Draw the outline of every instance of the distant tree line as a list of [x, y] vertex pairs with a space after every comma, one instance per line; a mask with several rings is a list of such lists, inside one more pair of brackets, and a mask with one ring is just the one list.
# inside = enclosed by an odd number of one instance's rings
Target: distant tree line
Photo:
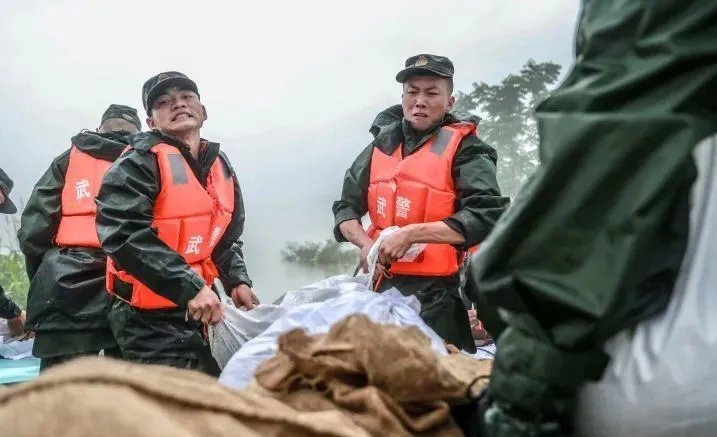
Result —
[[553, 85], [557, 82], [561, 69], [560, 65], [550, 62], [538, 63], [530, 59], [518, 73], [510, 74], [499, 83], [491, 85], [484, 82], [473, 83], [473, 91], [465, 93], [459, 91], [454, 109], [458, 113], [466, 113], [476, 115], [482, 118], [479, 127], [480, 137], [488, 144], [496, 148], [498, 155], [498, 181], [504, 194], [513, 197], [525, 181], [535, 170], [539, 161], [537, 152], [539, 140], [534, 111], [537, 105], [545, 99]]
[[286, 246], [282, 251], [282, 260], [286, 262], [293, 263], [309, 267], [338, 266], [349, 268], [356, 265], [358, 260], [358, 250], [349, 244], [341, 244], [330, 238], [322, 242], [288, 242]]

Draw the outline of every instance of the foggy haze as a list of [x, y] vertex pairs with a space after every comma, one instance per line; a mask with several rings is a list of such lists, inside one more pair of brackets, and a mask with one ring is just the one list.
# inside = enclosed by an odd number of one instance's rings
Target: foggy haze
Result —
[[320, 241], [331, 236], [333, 221], [330, 204], [339, 196], [344, 171], [371, 139], [368, 129], [377, 112], [400, 101], [401, 88], [394, 78], [407, 57], [421, 52], [449, 56], [456, 66], [455, 89], [469, 91], [474, 81], [496, 82], [516, 71], [530, 58], [556, 62], [569, 69], [577, 4], [563, 0], [482, 2], [471, 0], [449, 1], [277, 2], [203, 2], [126, 0], [112, 5], [88, 1], [49, 2], [4, 0], [0, 20], [0, 165], [16, 182], [12, 197], [17, 203], [28, 198], [33, 185], [47, 168], [51, 160], [69, 146], [69, 138], [84, 128], [96, 129], [102, 112], [111, 103], [134, 105], [143, 116], [140, 93], [143, 81], [160, 71], [179, 70], [196, 81], [209, 115], [201, 136], [221, 143], [237, 171], [248, 212], [244, 236], [247, 265], [259, 297], [267, 303], [286, 291], [325, 277], [323, 272], [280, 263], [280, 251], [287, 241]]

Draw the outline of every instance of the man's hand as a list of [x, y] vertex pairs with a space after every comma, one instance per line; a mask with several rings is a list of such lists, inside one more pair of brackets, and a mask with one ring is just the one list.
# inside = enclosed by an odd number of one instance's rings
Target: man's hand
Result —
[[385, 266], [377, 262], [373, 277], [374, 284], [376, 284], [379, 279], [380, 278], [385, 275], [388, 270], [389, 270], [390, 266]]
[[234, 304], [237, 308], [241, 309], [250, 310], [260, 303], [259, 299], [257, 297], [251, 288], [246, 284], [240, 284], [232, 289], [231, 293], [231, 297]]
[[[365, 245], [361, 248], [360, 257], [360, 266], [364, 274], [369, 272], [368, 255], [373, 245], [373, 241], [369, 242], [371, 243]], [[372, 279], [374, 284], [381, 277], [384, 275], [387, 270], [387, 267], [383, 265], [378, 261], [375, 266], [374, 274]]]
[[23, 310], [20, 315], [14, 318], [7, 320], [9, 330], [12, 337], [18, 337], [24, 334], [25, 330], [26, 314]]
[[0, 205], [1, 205], [5, 202], [5, 198], [6, 199], [4, 194], [1, 189], [0, 192]]
[[366, 244], [360, 248], [360, 259], [359, 261], [361, 269], [363, 273], [368, 273], [369, 269], [368, 260], [368, 255], [372, 246], [372, 244]]
[[367, 256], [374, 242], [367, 234], [359, 220], [353, 219], [340, 223], [339, 230], [346, 239], [360, 249], [360, 255], [359, 266], [364, 273], [368, 273], [368, 267]]
[[202, 323], [215, 324], [221, 320], [222, 312], [221, 302], [215, 292], [205, 285], [197, 294], [194, 298], [189, 301], [187, 306], [188, 314], [196, 321], [201, 321]]
[[385, 265], [389, 265], [403, 257], [413, 243], [409, 228], [402, 228], [389, 235], [383, 240], [379, 249], [378, 263]]
[[482, 322], [478, 317], [476, 310], [469, 310], [468, 312], [472, 335], [475, 341], [479, 342], [483, 342], [491, 338], [489, 333], [485, 329]]

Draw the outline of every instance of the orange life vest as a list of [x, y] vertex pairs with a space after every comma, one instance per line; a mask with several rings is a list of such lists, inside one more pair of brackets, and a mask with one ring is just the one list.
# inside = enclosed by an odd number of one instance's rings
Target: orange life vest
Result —
[[[158, 232], [158, 237], [172, 249], [182, 255], [191, 268], [201, 275], [209, 286], [219, 275], [211, 258], [212, 251], [228, 227], [234, 210], [234, 182], [227, 163], [223, 163], [223, 158], [218, 157], [211, 168], [207, 180], [206, 188], [198, 181], [185, 159], [177, 148], [164, 143], [155, 145], [151, 149], [157, 158], [161, 187], [155, 202], [153, 213], [154, 217], [152, 227]], [[112, 260], [108, 257], [107, 289], [112, 294], [116, 294], [115, 281], [119, 280], [131, 286], [131, 296], [128, 301], [134, 307], [146, 310], [176, 308], [176, 304], [156, 293], [126, 271], [118, 270]]]
[[104, 175], [112, 164], [112, 162], [93, 157], [72, 145], [70, 151], [68, 167], [65, 176], [65, 180], [61, 200], [61, 217], [57, 233], [55, 237], [55, 243], [60, 246], [67, 247], [87, 247], [100, 248], [100, 244], [95, 227], [96, 213], [96, 205], [94, 200], [99, 191]]
[[[442, 127], [437, 134], [412, 154], [402, 158], [402, 145], [398, 146], [392, 155], [387, 155], [377, 148], [373, 148], [368, 195], [368, 210], [372, 225], [368, 235], [375, 240], [382, 229], [395, 225], [400, 226], [411, 224], [437, 221], [447, 218], [455, 212], [456, 194], [452, 176], [452, 163], [459, 145], [464, 138], [476, 132], [476, 126], [471, 123], [456, 123]], [[394, 262], [391, 266], [390, 272], [394, 274], [425, 276], [447, 276], [457, 273], [464, 255], [449, 244], [427, 244], [425, 249], [414, 262]]]

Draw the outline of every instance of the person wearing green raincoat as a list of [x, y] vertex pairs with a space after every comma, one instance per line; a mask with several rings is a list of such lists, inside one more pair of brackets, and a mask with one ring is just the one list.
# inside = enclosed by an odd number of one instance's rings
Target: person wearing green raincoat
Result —
[[[361, 249], [361, 263], [366, 268], [366, 256], [374, 241], [363, 228], [359, 220], [370, 211], [371, 203], [369, 194], [372, 172], [377, 172], [373, 165], [375, 158], [400, 154], [402, 162], [417, 161], [426, 149], [432, 153], [440, 153], [440, 149], [432, 146], [446, 140], [446, 133], [454, 126], [471, 126], [471, 132], [475, 132], [476, 119], [462, 120], [450, 112], [453, 105], [453, 64], [447, 57], [422, 54], [407, 59], [403, 70], [395, 78], [403, 87], [402, 104], [390, 107], [378, 114], [369, 129], [375, 138], [356, 158], [344, 177], [341, 198], [332, 204], [335, 218], [334, 236], [338, 242], [349, 241]], [[437, 185], [448, 179], [454, 194], [453, 213], [441, 215], [440, 219], [407, 224], [383, 240], [379, 254], [379, 262], [385, 265], [399, 260], [403, 255], [395, 257], [414, 243], [430, 243], [447, 246], [451, 244], [460, 255], [486, 238], [510, 201], [501, 194], [496, 177], [497, 152], [472, 133], [460, 139], [452, 159], [446, 166], [446, 176], [441, 176], [439, 169], [431, 174], [431, 183]], [[421, 317], [447, 342], [472, 353], [476, 351], [467, 312], [459, 293], [460, 280], [458, 272], [456, 268], [450, 274], [432, 275], [422, 272], [411, 274], [394, 274], [390, 277], [384, 277], [377, 288], [380, 293], [395, 286], [403, 295], [414, 295], [421, 303]], [[428, 195], [427, 208], [436, 208], [441, 202]], [[394, 256], [384, 256], [383, 250], [394, 252]], [[399, 206], [395, 215], [400, 216]]]
[[[9, 297], [5, 294], [4, 290], [0, 284], [0, 318], [6, 319], [10, 333], [14, 337], [24, 334], [26, 315], [24, 311]], [[17, 208], [10, 198], [9, 194], [14, 184], [11, 178], [0, 168], [0, 214], [13, 214], [17, 212]]]
[[482, 436], [539, 435], [542, 423], [555, 418], [563, 434], [570, 434], [577, 390], [586, 382], [599, 380], [609, 358], [602, 348], [608, 339], [661, 312], [669, 301], [687, 245], [689, 190], [697, 174], [691, 152], [701, 140], [717, 131], [717, 2], [706, 0], [584, 0], [576, 37], [576, 61], [565, 81], [537, 108], [541, 165], [504, 215], [470, 267], [466, 292], [474, 302], [484, 297], [488, 304], [478, 309], [480, 314], [491, 313], [498, 322], [486, 326], [497, 338], [498, 347], [490, 385], [481, 403]]
[[[169, 71], [153, 75], [142, 87], [143, 104], [151, 131], [134, 135], [130, 140], [131, 148], [107, 171], [97, 198], [97, 235], [112, 265], [108, 280], [115, 296], [108, 315], [111, 327], [125, 361], [194, 369], [216, 376], [221, 372], [211, 353], [205, 325], [219, 323], [223, 311], [216, 284], [210, 277], [214, 271], [224, 290], [238, 308], [252, 309], [259, 304], [247, 271], [241, 238], [246, 217], [242, 193], [237, 176], [219, 144], [201, 138], [200, 131], [207, 117], [206, 108], [202, 105], [197, 84], [181, 72]], [[174, 218], [183, 217], [176, 225], [177, 240], [172, 244], [165, 233], [166, 219], [162, 225], [162, 207], [166, 215], [168, 197], [174, 204]], [[158, 145], [171, 150], [163, 162], [173, 163], [163, 170], [156, 150]], [[135, 292], [165, 300], [158, 305], [146, 305], [147, 298], [135, 298]], [[179, 198], [176, 191], [188, 187], [198, 194], [193, 198]], [[210, 223], [202, 208], [212, 208], [213, 231], [208, 235]], [[188, 260], [187, 255], [198, 254], [200, 245], [206, 258]], [[221, 226], [220, 207], [227, 210], [225, 226]], [[231, 185], [231, 193], [216, 194], [218, 189], [225, 189]], [[162, 177], [163, 171], [175, 172], [171, 178]], [[180, 227], [182, 232], [182, 248], [178, 247]], [[135, 284], [146, 284], [145, 290]], [[176, 212], [185, 207], [189, 212]]]
[[[106, 355], [120, 355], [107, 318], [112, 300], [105, 288], [105, 254], [99, 246], [58, 243], [61, 224], [72, 208], [66, 204], [67, 195], [90, 198], [94, 190], [99, 190], [99, 182], [91, 183], [87, 178], [74, 183], [69, 172], [71, 162], [75, 162], [73, 168], [77, 169], [82, 156], [108, 166], [120, 156], [129, 142], [128, 137], [140, 130], [141, 124], [135, 108], [112, 104], [104, 111], [98, 131], [83, 130], [70, 139], [72, 146], [53, 160], [48, 169], [38, 181], [22, 214], [18, 238], [21, 250], [25, 256], [27, 273], [30, 284], [27, 307], [27, 329], [36, 333], [32, 354], [41, 360], [41, 371], [83, 355], [97, 355], [101, 350]], [[85, 232], [95, 234], [93, 216]], [[73, 231], [71, 236], [77, 238], [78, 232]], [[86, 185], [77, 185], [84, 181]]]

